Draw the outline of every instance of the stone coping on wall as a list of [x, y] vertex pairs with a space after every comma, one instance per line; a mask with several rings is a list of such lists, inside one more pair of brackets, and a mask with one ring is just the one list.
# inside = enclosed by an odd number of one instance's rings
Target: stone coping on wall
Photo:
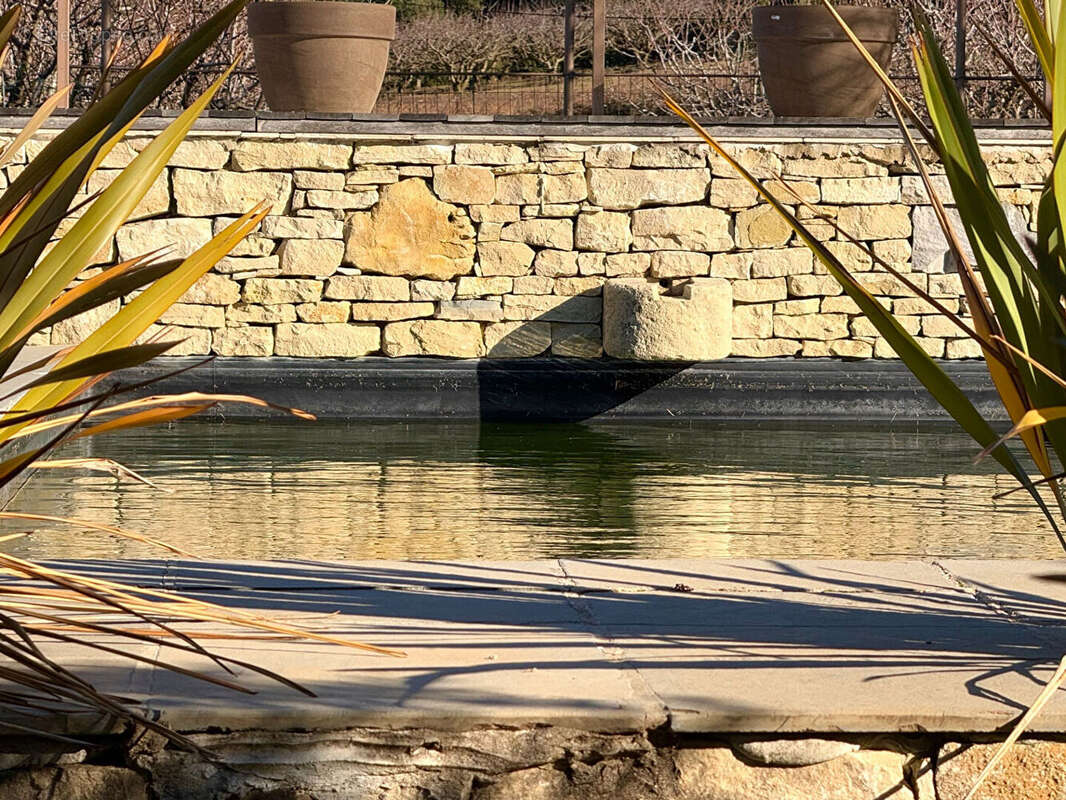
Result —
[[[396, 115], [311, 115], [276, 112], [214, 112], [203, 115], [192, 128], [191, 136], [224, 133], [248, 135], [319, 137], [344, 137], [370, 141], [514, 141], [563, 140], [586, 143], [628, 141], [699, 142], [695, 133], [672, 117], [622, 117], [616, 116], [538, 117], [400, 114]], [[726, 142], [763, 141], [784, 142], [903, 141], [895, 124], [883, 119], [777, 119], [738, 118], [705, 121], [706, 129], [715, 137]], [[975, 122], [976, 133], [983, 143], [1048, 143], [1051, 130], [1039, 120], [980, 120]], [[133, 125], [133, 131], [156, 131], [165, 128], [180, 112], [148, 112]], [[21, 130], [29, 118], [29, 113], [18, 113], [0, 109], [0, 133]], [[43, 131], [63, 130], [76, 116], [59, 114], [43, 122]]]

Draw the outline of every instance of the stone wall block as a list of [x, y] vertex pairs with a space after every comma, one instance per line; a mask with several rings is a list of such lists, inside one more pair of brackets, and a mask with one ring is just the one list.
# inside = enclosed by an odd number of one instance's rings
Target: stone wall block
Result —
[[336, 190], [321, 190], [317, 189], [306, 191], [306, 206], [315, 209], [338, 210], [337, 211], [367, 209], [372, 207], [379, 201], [379, 193], [375, 190], [354, 191]]
[[298, 323], [289, 323], [276, 326], [275, 353], [280, 356], [299, 357], [360, 357], [376, 352], [380, 349], [381, 331], [378, 326], [340, 323], [312, 324]]
[[[295, 315], [292, 319], [278, 320], [280, 322], [293, 322], [298, 318], [300, 322], [309, 323], [340, 323], [347, 322], [351, 317], [351, 304], [344, 301], [321, 301], [317, 302], [302, 303], [294, 307]], [[281, 308], [292, 308], [292, 306], [281, 306]]]
[[525, 219], [505, 226], [501, 233], [501, 241], [520, 242], [533, 247], [542, 247], [569, 250], [573, 249], [573, 221], [568, 219]]
[[226, 356], [265, 357], [274, 355], [274, 328], [267, 326], [241, 326], [221, 329], [214, 331], [212, 338], [212, 351], [218, 355]]
[[440, 319], [494, 322], [504, 319], [502, 301], [498, 298], [492, 299], [460, 299], [440, 302], [437, 315]]
[[247, 303], [270, 305], [293, 303], [315, 302], [322, 298], [322, 282], [306, 279], [254, 278], [246, 281], [243, 287], [243, 300]]
[[496, 192], [496, 179], [491, 170], [485, 167], [471, 166], [444, 165], [434, 167], [433, 190], [442, 201], [464, 205], [493, 203]]
[[588, 197], [593, 204], [611, 210], [629, 210], [652, 205], [676, 205], [699, 202], [705, 200], [710, 184], [710, 172], [706, 169], [651, 169], [643, 170], [590, 168], [588, 172]]
[[602, 319], [603, 305], [601, 298], [581, 296], [508, 295], [503, 298], [503, 317], [507, 320], [535, 320], [555, 322], [570, 322], [577, 323], [598, 322]]
[[352, 320], [356, 322], [386, 322], [422, 318], [433, 316], [436, 310], [436, 304], [432, 302], [398, 302], [396, 303], [352, 303], [350, 311]]
[[237, 143], [232, 152], [231, 165], [234, 170], [241, 171], [306, 169], [311, 170], [342, 170], [348, 167], [352, 152], [351, 145], [292, 139], [280, 141], [267, 141], [256, 139], [245, 139]]
[[350, 217], [347, 225], [345, 261], [369, 272], [444, 280], [470, 272], [473, 266], [475, 249], [473, 226], [465, 212], [453, 205], [437, 200], [422, 179], [408, 179], [386, 187], [381, 191], [381, 200], [371, 212], [357, 212]]
[[329, 239], [288, 239], [283, 242], [278, 251], [280, 273], [285, 275], [323, 277], [333, 275], [341, 263], [344, 253], [344, 245], [341, 241]]
[[240, 299], [241, 293], [240, 284], [225, 276], [208, 273], [200, 278], [182, 297], [179, 302], [194, 304], [199, 304], [225, 306], [235, 303]]
[[633, 249], [649, 251], [665, 250], [686, 250], [710, 252], [719, 252], [731, 249], [733, 241], [729, 231], [730, 216], [723, 211], [705, 206], [683, 206], [636, 210], [632, 215]]
[[222, 306], [182, 303], [175, 303], [160, 315], [159, 322], [165, 325], [175, 325], [199, 328], [217, 328], [225, 326], [226, 318], [226, 310]]
[[551, 324], [547, 322], [527, 321], [529, 322], [498, 322], [487, 325], [484, 332], [486, 353], [489, 358], [512, 358], [533, 357], [542, 355], [550, 349], [552, 344]]
[[791, 240], [793, 231], [787, 221], [774, 209], [767, 205], [761, 205], [754, 208], [742, 211], [735, 216], [735, 235], [737, 246], [743, 248], [782, 248]]
[[461, 143], [454, 146], [454, 159], [456, 164], [485, 165], [508, 165], [519, 164], [528, 162], [529, 158], [524, 148], [513, 144]]
[[585, 251], [612, 252], [619, 253], [628, 251], [633, 240], [628, 213], [601, 211], [581, 214], [576, 219], [574, 239], [576, 249]]
[[400, 277], [356, 275], [358, 276], [335, 276], [327, 280], [323, 294], [326, 299], [333, 299], [376, 302], [407, 301], [411, 299], [411, 283]]
[[608, 356], [625, 359], [661, 361], [693, 361], [722, 359], [730, 353], [732, 342], [732, 292], [728, 281], [709, 278], [694, 280], [684, 286], [679, 295], [666, 294], [658, 283], [638, 278], [607, 281], [604, 291], [604, 312], [603, 323], [604, 349]]
[[280, 216], [268, 216], [262, 221], [261, 232], [264, 236], [277, 239], [341, 239], [343, 235], [343, 223], [333, 218], [315, 217]]
[[574, 276], [578, 275], [577, 254], [572, 251], [562, 250], [542, 250], [536, 254], [533, 266], [536, 275], [553, 278], [557, 277]]
[[652, 143], [638, 146], [633, 154], [632, 161], [632, 167], [673, 168], [697, 168], [706, 166], [709, 150], [705, 144], [682, 144]]
[[477, 247], [480, 274], [484, 276], [519, 276], [528, 274], [532, 268], [535, 252], [532, 248], [521, 242], [502, 242], [493, 242], [479, 243]]
[[171, 248], [168, 254], [169, 258], [185, 258], [210, 241], [212, 237], [212, 225], [209, 219], [170, 218], [166, 219], [149, 220], [128, 224], [119, 229], [115, 239], [120, 260], [128, 260], [163, 247]]
[[435, 356], [465, 358], [478, 358], [486, 355], [481, 323], [470, 321], [419, 320], [412, 322], [398, 322], [387, 324], [384, 328], [382, 339], [382, 351], [390, 357], [411, 356]]
[[353, 152], [352, 165], [373, 164], [400, 164], [443, 165], [451, 162], [453, 149], [452, 145], [357, 145]]
[[709, 274], [711, 258], [707, 254], [684, 251], [659, 251], [651, 254], [650, 276], [663, 279], [702, 276]]
[[209, 172], [181, 169], [173, 169], [172, 174], [172, 189], [177, 212], [182, 215], [191, 217], [232, 215], [236, 212], [242, 213], [265, 201], [270, 203], [273, 213], [283, 213], [289, 206], [293, 192], [293, 179], [291, 174], [279, 172], [244, 173], [223, 171]]
[[551, 352], [553, 356], [562, 357], [595, 359], [603, 356], [603, 344], [602, 329], [601, 325], [586, 324], [552, 323], [551, 328]]
[[227, 326], [233, 327], [247, 325], [269, 325], [295, 321], [297, 317], [295, 306], [291, 304], [262, 305], [239, 303], [225, 308]]

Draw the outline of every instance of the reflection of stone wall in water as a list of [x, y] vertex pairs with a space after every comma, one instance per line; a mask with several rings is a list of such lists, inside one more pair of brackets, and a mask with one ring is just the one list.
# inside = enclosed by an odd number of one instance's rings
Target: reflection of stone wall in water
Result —
[[[428, 143], [384, 143], [347, 133], [279, 134], [199, 131], [184, 144], [111, 246], [98, 255], [100, 264], [172, 244], [183, 255], [261, 199], [274, 200], [274, 214], [163, 318], [188, 339], [177, 352], [231, 356], [361, 357], [366, 356], [520, 357], [544, 354], [586, 358], [604, 355], [604, 283], [617, 279], [646, 278], [667, 296], [659, 305], [690, 303], [686, 313], [664, 313], [648, 330], [607, 332], [609, 356], [696, 358], [727, 351], [735, 356], [892, 357], [891, 350], [780, 219], [701, 144], [655, 141], [578, 143], [579, 126], [569, 141], [545, 141], [515, 124], [513, 133], [482, 142], [475, 126]], [[783, 173], [803, 197], [951, 308], [965, 312], [958, 282], [919, 180], [899, 143], [841, 129], [831, 143], [749, 138], [733, 145], [742, 160], [763, 178]], [[822, 221], [813, 228], [935, 357], [977, 357], [973, 343]], [[1049, 149], [1039, 135], [1020, 131], [986, 135], [993, 179], [1017, 229], [1027, 227], [1049, 159]], [[110, 154], [85, 190], [98, 191], [149, 139], [134, 133]], [[112, 309], [106, 307], [36, 338], [58, 344], [78, 340]], [[653, 327], [679, 324], [683, 319], [717, 342], [711, 347], [677, 353], [674, 332]], [[698, 304], [686, 299], [684, 283], [703, 281], [719, 300]], [[671, 341], [662, 353], [639, 342]]]

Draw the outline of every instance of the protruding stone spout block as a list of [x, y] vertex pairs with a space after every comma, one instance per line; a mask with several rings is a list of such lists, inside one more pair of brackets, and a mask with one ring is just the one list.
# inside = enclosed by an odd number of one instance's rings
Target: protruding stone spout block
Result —
[[624, 278], [610, 281], [604, 286], [604, 313], [603, 322], [604, 350], [610, 356], [622, 359], [654, 361], [701, 361], [722, 359], [729, 355], [732, 343], [732, 290], [729, 281], [713, 278], [697, 279], [687, 283], [677, 292], [642, 278]]

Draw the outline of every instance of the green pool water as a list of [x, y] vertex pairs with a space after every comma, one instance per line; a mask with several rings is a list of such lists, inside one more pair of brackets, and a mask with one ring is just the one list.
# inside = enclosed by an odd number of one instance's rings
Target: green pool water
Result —
[[[991, 465], [972, 466], [975, 447], [965, 436], [943, 428], [887, 428], [633, 421], [589, 424], [513, 424], [226, 422], [192, 422], [78, 443], [63, 454], [113, 457], [159, 485], [159, 489], [100, 473], [45, 471], [37, 474], [11, 504], [15, 510], [62, 515], [112, 525], [162, 539], [205, 557], [244, 559], [520, 559], [562, 557], [795, 557], [896, 559], [912, 556], [1053, 558], [1062, 554], [1049, 528], [1022, 493], [997, 501], [992, 496], [1014, 486]], [[36, 530], [33, 536], [5, 545], [10, 551], [35, 557], [159, 557], [152, 547], [74, 528], [7, 521], [7, 531]]]

